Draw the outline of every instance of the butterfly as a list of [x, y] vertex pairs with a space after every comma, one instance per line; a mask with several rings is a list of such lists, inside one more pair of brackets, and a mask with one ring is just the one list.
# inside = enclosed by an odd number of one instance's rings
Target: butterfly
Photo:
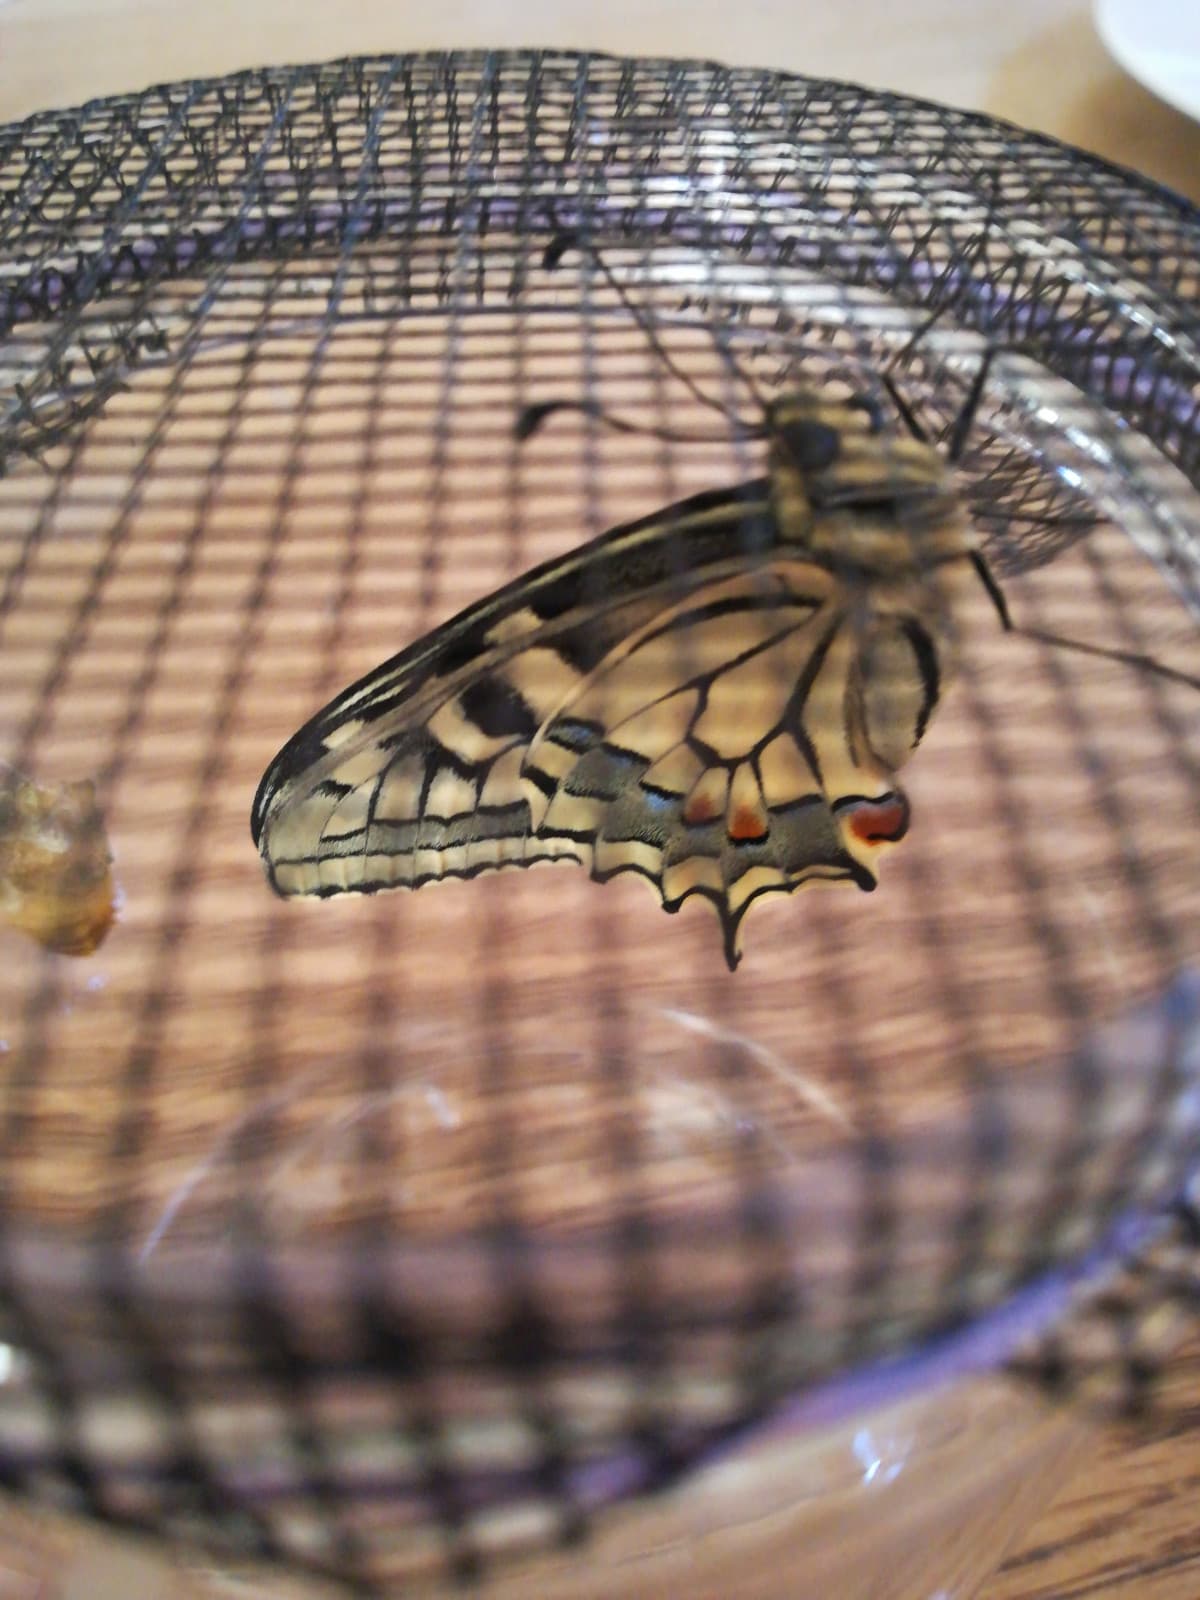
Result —
[[[251, 829], [271, 884], [281, 896], [368, 893], [544, 863], [577, 863], [600, 883], [624, 871], [645, 876], [669, 913], [694, 896], [715, 907], [730, 970], [740, 963], [744, 917], [757, 899], [832, 880], [875, 890], [880, 856], [906, 835], [910, 808], [896, 775], [921, 742], [955, 672], [957, 611], [962, 585], [981, 579], [1007, 629], [1013, 624], [951, 476], [985, 385], [990, 355], [981, 363], [943, 457], [888, 381], [904, 427], [889, 426], [873, 397], [838, 401], [802, 389], [760, 401], [761, 421], [741, 428], [766, 444], [766, 474], [755, 480], [697, 495], [625, 525], [535, 569], [454, 617], [345, 690], [289, 740], [264, 774], [254, 804]], [[517, 429], [526, 438], [559, 409], [582, 410], [619, 429], [633, 427], [584, 402], [556, 401], [528, 408]], [[551, 265], [574, 240], [564, 235], [545, 254]]]

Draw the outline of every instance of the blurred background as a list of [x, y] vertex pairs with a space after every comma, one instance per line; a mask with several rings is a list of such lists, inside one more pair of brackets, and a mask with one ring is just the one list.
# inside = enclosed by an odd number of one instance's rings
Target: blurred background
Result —
[[[1200, 199], [1200, 126], [1135, 82], [1108, 54], [1090, 7], [1072, 0], [904, 0], [859, 0], [851, 8], [808, 0], [657, 0], [650, 6], [639, 0], [445, 0], [437, 6], [399, 5], [380, 0], [211, 0], [184, 8], [167, 0], [0, 0], [0, 116], [8, 118], [175, 78], [213, 75], [249, 66], [327, 59], [342, 54], [517, 45], [708, 58], [846, 79], [985, 111], [1096, 152]], [[1186, 0], [1158, 0], [1157, 4], [1099, 6], [1109, 38], [1120, 33], [1155, 46], [1149, 30], [1197, 29], [1197, 9]], [[1180, 54], [1156, 45], [1160, 58]]]

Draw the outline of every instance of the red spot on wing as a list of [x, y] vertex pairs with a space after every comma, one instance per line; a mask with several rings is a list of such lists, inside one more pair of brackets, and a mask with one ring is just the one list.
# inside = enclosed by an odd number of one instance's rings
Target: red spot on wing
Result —
[[903, 793], [893, 792], [875, 800], [863, 800], [846, 808], [845, 817], [847, 825], [857, 839], [868, 844], [899, 841], [908, 831], [910, 816], [909, 804]]
[[729, 823], [728, 832], [730, 838], [735, 841], [750, 841], [766, 837], [768, 830], [768, 820], [764, 812], [751, 806], [742, 806], [735, 811]]

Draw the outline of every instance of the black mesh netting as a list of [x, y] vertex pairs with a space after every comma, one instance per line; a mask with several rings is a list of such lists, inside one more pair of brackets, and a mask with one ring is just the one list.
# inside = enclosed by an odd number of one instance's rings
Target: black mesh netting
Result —
[[[1200, 222], [1185, 202], [1073, 150], [982, 118], [829, 82], [695, 64], [514, 53], [362, 60], [167, 86], [0, 129], [0, 914], [0, 1294], [7, 1380], [0, 1388], [0, 1483], [58, 1504], [378, 1587], [474, 1576], [585, 1534], [614, 1503], [669, 1481], [801, 1398], [917, 1353], [935, 1376], [965, 1348], [1062, 1387], [1151, 1402], [1167, 1308], [1195, 1303], [1187, 1186], [1196, 1158], [1200, 925], [1197, 638], [1200, 603]], [[763, 898], [731, 975], [706, 906], [669, 918], [630, 873], [598, 885], [578, 868], [487, 874], [415, 893], [281, 903], [266, 887], [247, 826], [257, 781], [281, 743], [339, 689], [462, 607], [626, 519], [762, 472], [761, 448], [697, 397], [746, 411], [747, 389], [874, 395], [892, 426], [950, 437], [986, 351], [994, 356], [957, 474], [1017, 624], [1161, 664], [1165, 671], [1004, 633], [983, 589], [962, 602], [962, 666], [904, 779], [914, 822], [872, 896], [841, 889]], [[105, 849], [110, 844], [120, 909], [109, 937], [84, 956], [45, 948], [21, 872], [56, 854], [78, 870], [44, 895], [69, 901]], [[633, 419], [627, 436], [578, 411], [515, 443], [521, 407], [565, 397]]]

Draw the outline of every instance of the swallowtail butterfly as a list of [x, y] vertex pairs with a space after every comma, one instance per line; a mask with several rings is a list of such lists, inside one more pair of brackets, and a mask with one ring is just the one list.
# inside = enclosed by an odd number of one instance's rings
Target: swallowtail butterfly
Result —
[[[1007, 628], [1008, 612], [950, 476], [986, 381], [984, 361], [943, 460], [888, 382], [907, 429], [888, 426], [873, 401], [836, 402], [802, 391], [762, 402], [762, 422], [742, 429], [766, 441], [765, 477], [693, 497], [624, 526], [537, 568], [435, 629], [340, 694], [289, 741], [265, 772], [254, 804], [252, 830], [272, 886], [283, 896], [365, 893], [541, 863], [576, 863], [601, 882], [622, 871], [643, 874], [669, 912], [694, 895], [716, 907], [730, 969], [740, 961], [743, 918], [758, 897], [835, 879], [873, 891], [881, 855], [906, 834], [910, 809], [895, 776], [923, 738], [955, 669], [955, 598], [962, 585], [982, 578]], [[568, 401], [530, 408], [518, 431], [526, 435]], [[556, 261], [569, 239], [546, 253]]]

